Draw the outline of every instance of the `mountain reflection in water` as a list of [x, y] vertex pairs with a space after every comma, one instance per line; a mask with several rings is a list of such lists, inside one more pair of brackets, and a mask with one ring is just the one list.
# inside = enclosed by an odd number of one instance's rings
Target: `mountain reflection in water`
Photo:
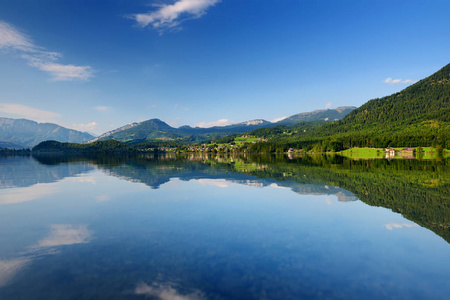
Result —
[[[304, 195], [334, 195], [343, 202], [360, 200], [370, 205], [386, 207], [431, 230], [450, 243], [450, 172], [448, 160], [434, 161], [402, 160], [352, 160], [337, 156], [309, 156], [296, 158], [281, 156], [215, 156], [206, 154], [181, 156], [169, 154], [165, 155], [135, 156], [98, 156], [86, 157], [48, 156], [24, 157], [7, 157], [0, 160], [1, 171], [0, 187], [24, 187], [36, 184], [51, 182], [92, 170], [96, 168], [109, 175], [130, 181], [143, 183], [155, 189], [175, 178], [186, 181], [197, 179], [222, 179], [240, 184], [263, 187], [272, 185], [289, 188], [296, 193]], [[7, 195], [3, 195], [3, 201], [8, 201]], [[37, 195], [41, 192], [37, 190], [32, 193]]]

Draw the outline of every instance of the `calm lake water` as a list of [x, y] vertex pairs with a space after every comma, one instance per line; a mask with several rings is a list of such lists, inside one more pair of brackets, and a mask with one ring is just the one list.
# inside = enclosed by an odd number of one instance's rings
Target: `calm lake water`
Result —
[[448, 161], [417, 161], [395, 160], [352, 161], [337, 157], [222, 157], [192, 156], [177, 158], [170, 156], [148, 157], [92, 157], [10, 156], [0, 158], [0, 299], [152, 299], [175, 300], [224, 299], [450, 299], [450, 173]]

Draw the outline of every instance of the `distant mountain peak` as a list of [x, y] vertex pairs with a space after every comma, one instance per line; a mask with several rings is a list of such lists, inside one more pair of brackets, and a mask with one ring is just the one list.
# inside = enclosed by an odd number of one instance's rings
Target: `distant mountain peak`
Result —
[[16, 119], [0, 117], [0, 141], [5, 145], [18, 145], [13, 148], [24, 147], [32, 147], [46, 140], [54, 140], [62, 142], [68, 142], [83, 143], [93, 138], [93, 135], [88, 133], [66, 128], [52, 123], [39, 123], [35, 121], [26, 119]]

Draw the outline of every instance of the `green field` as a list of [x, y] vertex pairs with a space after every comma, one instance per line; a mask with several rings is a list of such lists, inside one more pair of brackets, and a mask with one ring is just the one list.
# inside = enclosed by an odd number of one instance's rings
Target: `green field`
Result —
[[341, 155], [350, 158], [366, 159], [373, 158], [385, 158], [385, 149], [381, 148], [352, 148], [337, 153]]
[[[341, 155], [349, 158], [358, 159], [369, 159], [386, 158], [386, 153], [385, 148], [351, 148], [337, 153]], [[425, 159], [435, 159], [439, 156], [437, 148], [429, 147], [420, 147], [420, 152], [417, 147], [414, 155], [416, 158]], [[393, 148], [396, 150], [396, 154], [395, 159], [403, 159], [402, 155], [397, 153], [404, 148], [401, 147], [399, 148]], [[450, 150], [443, 149], [442, 157], [446, 158], [450, 157]]]
[[259, 141], [260, 140], [256, 137], [248, 136], [243, 136], [239, 137], [236, 137], [234, 140], [235, 144], [238, 145], [242, 145], [250, 143], [255, 143]]

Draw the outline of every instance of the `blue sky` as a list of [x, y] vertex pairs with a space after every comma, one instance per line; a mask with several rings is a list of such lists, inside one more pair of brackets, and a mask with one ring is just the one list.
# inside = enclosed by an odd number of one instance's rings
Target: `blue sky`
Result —
[[99, 134], [132, 122], [158, 118], [176, 127], [183, 125], [200, 126], [222, 125], [260, 118], [273, 120], [301, 112], [340, 106], [359, 106], [371, 99], [394, 93], [435, 72], [450, 62], [450, 0], [429, 1], [361, 0], [355, 1], [327, 0], [169, 0], [7, 0], [0, 3], [0, 116], [53, 122], [67, 127]]

